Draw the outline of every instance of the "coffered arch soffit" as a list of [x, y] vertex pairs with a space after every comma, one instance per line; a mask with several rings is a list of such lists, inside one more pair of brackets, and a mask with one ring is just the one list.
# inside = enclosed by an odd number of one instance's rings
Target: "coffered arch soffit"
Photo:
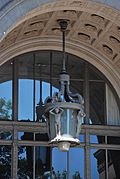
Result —
[[107, 6], [89, 1], [77, 0], [67, 0], [65, 1], [61, 0], [55, 2], [46, 4], [35, 9], [30, 12], [6, 32], [1, 40], [0, 45], [0, 62], [1, 64], [10, 59], [18, 55], [29, 51], [45, 49], [50, 50], [61, 50], [61, 35], [57, 21], [59, 19], [69, 19], [70, 21], [66, 35], [66, 51], [70, 53], [74, 54], [88, 61], [95, 66], [110, 80], [117, 92], [120, 97], [120, 12], [114, 9]]

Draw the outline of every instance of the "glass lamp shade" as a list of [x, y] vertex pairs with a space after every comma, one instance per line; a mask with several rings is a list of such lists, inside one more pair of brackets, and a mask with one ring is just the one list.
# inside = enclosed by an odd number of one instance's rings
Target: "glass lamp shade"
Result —
[[62, 102], [58, 102], [53, 104], [52, 103], [48, 103], [46, 106], [45, 111], [45, 116], [47, 117], [48, 121], [49, 133], [50, 143], [58, 144], [58, 142], [61, 149], [62, 147], [64, 151], [64, 147], [65, 147], [67, 151], [69, 146], [68, 144], [67, 146], [67, 142], [71, 144], [70, 145], [75, 145], [80, 143], [79, 138], [78, 139], [81, 126], [82, 120], [82, 115], [80, 115], [81, 113], [80, 114], [81, 105], [77, 103]]

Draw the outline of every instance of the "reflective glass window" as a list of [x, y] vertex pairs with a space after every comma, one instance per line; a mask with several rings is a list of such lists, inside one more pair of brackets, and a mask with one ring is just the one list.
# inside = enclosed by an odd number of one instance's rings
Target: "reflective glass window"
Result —
[[18, 175], [17, 173], [18, 179], [27, 179], [25, 178], [33, 179], [33, 147], [29, 146], [19, 146], [18, 149]]
[[119, 179], [120, 177], [120, 150], [108, 150], [108, 166], [107, 164], [108, 170], [108, 178], [111, 179]]
[[105, 111], [105, 83], [94, 82], [90, 82], [90, 124], [99, 124], [104, 125], [106, 124]]
[[0, 67], [0, 120], [12, 120], [12, 73], [13, 63], [10, 61], [6, 63]]
[[19, 80], [19, 95], [18, 102], [19, 100], [18, 106], [19, 106], [18, 110], [19, 108], [18, 113], [18, 119], [22, 121], [32, 121], [33, 119], [33, 80], [26, 79], [23, 79]]
[[85, 138], [83, 134], [80, 134], [79, 137], [79, 139], [81, 143], [85, 142]]
[[103, 144], [105, 143], [105, 136], [95, 135], [90, 135], [90, 143]]
[[84, 149], [80, 148], [70, 148], [69, 154], [70, 170], [70, 178], [77, 179], [84, 179]]
[[112, 145], [116, 144], [114, 145], [120, 145], [120, 137], [118, 136], [107, 136], [107, 143], [110, 144], [114, 144]]
[[24, 179], [28, 178], [33, 179], [33, 176], [35, 176], [35, 179], [41, 178], [46, 178], [46, 179], [50, 177], [50, 148], [48, 147], [40, 146], [36, 147], [26, 146], [19, 146], [18, 149], [18, 173], [17, 175], [19, 179]]
[[53, 178], [57, 177], [58, 178], [62, 178], [63, 175], [65, 179], [67, 179], [67, 154], [66, 152], [62, 152], [57, 148], [53, 148], [52, 151], [52, 176]]
[[105, 150], [97, 149], [99, 150], [95, 149], [91, 149], [90, 152], [90, 167], [91, 175], [91, 179], [105, 179], [106, 175], [106, 161], [105, 154]]
[[11, 163], [12, 165], [11, 160], [11, 146], [3, 145], [5, 146], [1, 145], [3, 146], [0, 146], [0, 179], [11, 179]]
[[0, 140], [12, 140], [12, 132], [10, 131], [4, 131], [0, 130]]
[[51, 165], [50, 160], [50, 149], [51, 148], [42, 146], [40, 147], [35, 147], [35, 179], [42, 178], [46, 178], [44, 179], [50, 178], [50, 172], [51, 174], [50, 169], [50, 163]]
[[30, 132], [18, 132], [18, 140], [34, 140], [34, 133]]

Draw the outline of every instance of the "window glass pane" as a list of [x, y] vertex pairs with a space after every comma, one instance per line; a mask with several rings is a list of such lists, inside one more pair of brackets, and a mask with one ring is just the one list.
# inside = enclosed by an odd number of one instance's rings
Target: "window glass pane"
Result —
[[111, 179], [119, 179], [120, 177], [120, 151], [118, 150], [109, 150], [108, 153], [108, 178]]
[[0, 120], [12, 120], [12, 66], [13, 66], [11, 62], [10, 61], [6, 63], [0, 67]]
[[50, 84], [45, 82], [43, 82], [42, 89], [42, 98], [44, 102], [45, 100], [49, 95], [50, 97]]
[[52, 80], [52, 86], [53, 84], [52, 89], [52, 96], [53, 96], [55, 92], [59, 92], [60, 84], [59, 79], [55, 79], [57, 80]]
[[41, 146], [42, 147], [35, 147], [35, 178], [37, 179], [41, 178], [41, 179], [43, 178], [48, 179], [46, 178], [50, 178], [50, 149], [49, 147], [45, 147]]
[[90, 164], [91, 170], [90, 168], [91, 174], [91, 179], [105, 179], [106, 173], [106, 165], [105, 154], [105, 150], [101, 150], [91, 149], [90, 152]]
[[66, 64], [67, 68], [66, 66], [68, 74], [70, 75], [71, 79], [77, 80], [84, 79], [85, 64], [85, 62], [81, 59], [79, 57], [68, 54], [67, 58], [66, 59]]
[[[27, 179], [25, 178], [33, 179], [33, 171], [34, 161], [35, 163], [35, 169], [34, 167], [35, 175], [35, 179], [37, 179], [41, 178], [41, 179], [45, 177], [46, 179], [50, 177], [50, 149], [49, 147], [37, 146], [39, 147], [23, 146], [19, 146], [18, 149], [18, 179]], [[35, 156], [35, 158], [33, 157]], [[35, 152], [35, 155], [34, 154]]]
[[107, 136], [107, 143], [110, 144], [120, 145], [120, 137], [114, 136]]
[[18, 149], [18, 179], [27, 179], [25, 178], [33, 179], [33, 147], [29, 146], [19, 146]]
[[90, 82], [90, 124], [100, 124], [102, 125], [106, 124], [105, 111], [105, 84], [101, 82]]
[[19, 82], [19, 100], [18, 107], [19, 105], [18, 110], [18, 119], [24, 121], [32, 121], [33, 119], [33, 80], [25, 79], [20, 79]]
[[[51, 177], [55, 178], [53, 177], [62, 178], [63, 175], [66, 175], [67, 171], [67, 154], [66, 152], [62, 152], [57, 148], [53, 148], [52, 151], [52, 167], [53, 171], [52, 174], [53, 176]], [[66, 177], [65, 179], [67, 179]]]
[[48, 141], [49, 139], [48, 138], [48, 134], [46, 133], [40, 133], [26, 132], [18, 132], [18, 140], [27, 140], [31, 141], [29, 140], [33, 141], [31, 140], [40, 141]]
[[30, 132], [18, 132], [18, 140], [33, 140], [34, 138], [34, 133]]
[[12, 140], [12, 132], [10, 131], [1, 131], [0, 129], [0, 140]]
[[70, 82], [70, 89], [73, 94], [78, 93], [81, 95], [82, 95], [83, 98], [84, 88], [83, 81], [75, 80], [76, 81], [72, 80]]
[[0, 84], [0, 119], [3, 120], [12, 120], [12, 81], [6, 81], [8, 82], [3, 82], [5, 83]]
[[48, 135], [47, 133], [35, 133], [35, 140], [38, 141], [48, 141], [49, 140]]
[[0, 146], [0, 179], [11, 179], [11, 146]]
[[40, 80], [41, 78], [41, 81], [46, 81], [47, 83], [47, 81], [50, 77], [50, 51], [38, 51], [34, 53], [35, 67], [35, 78], [36, 80]]
[[36, 88], [35, 86], [36, 90], [36, 105], [35, 103], [36, 107], [36, 121], [45, 122], [46, 120], [43, 114], [44, 114], [44, 104], [45, 100], [49, 95], [50, 97], [50, 84], [43, 81], [44, 82], [41, 82], [37, 80], [36, 83]]
[[84, 143], [84, 134], [80, 134], [79, 137], [80, 142], [83, 143]]
[[36, 52], [35, 55], [34, 59], [35, 61], [35, 67], [34, 65], [35, 71], [35, 77], [34, 75], [35, 83], [35, 109], [36, 111], [35, 116], [35, 120], [41, 122], [45, 122], [46, 120], [43, 114], [44, 112], [44, 102], [46, 98], [46, 97], [50, 96], [50, 86], [49, 82], [50, 78], [50, 52], [46, 51], [41, 51], [43, 52]]
[[97, 143], [98, 144], [105, 143], [105, 136], [94, 135], [90, 135], [90, 143]]
[[97, 80], [102, 81], [103, 81], [102, 77], [104, 76], [101, 74], [100, 73], [95, 67], [91, 66], [89, 66], [89, 80], [92, 81], [92, 80], [99, 81]]
[[117, 101], [118, 99], [119, 103], [120, 104], [119, 98], [117, 99], [114, 94], [111, 88], [106, 84], [106, 102], [107, 118], [107, 124], [110, 125], [120, 125], [120, 106], [119, 104], [118, 106]]
[[77, 179], [84, 179], [84, 149], [80, 148], [70, 148], [69, 154], [70, 162], [70, 178]]
[[53, 52], [52, 57], [52, 77], [55, 78], [59, 78], [59, 77], [62, 67], [63, 54], [60, 52]]

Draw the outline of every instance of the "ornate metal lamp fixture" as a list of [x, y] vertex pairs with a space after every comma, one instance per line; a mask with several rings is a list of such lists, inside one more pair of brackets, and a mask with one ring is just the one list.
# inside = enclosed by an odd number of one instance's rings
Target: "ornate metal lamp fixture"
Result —
[[50, 143], [55, 144], [57, 144], [59, 149], [63, 151], [68, 151], [70, 147], [70, 146], [74, 146], [80, 143], [79, 139], [79, 135], [81, 128], [82, 121], [84, 117], [84, 102], [83, 97], [79, 94], [78, 93], [74, 94], [69, 90], [70, 80], [69, 76], [66, 71], [65, 60], [65, 34], [69, 21], [67, 20], [58, 20], [62, 34], [63, 34], [63, 67], [60, 76], [60, 88], [59, 92], [55, 92], [52, 98], [48, 97], [46, 98], [45, 103], [45, 114], [44, 114], [47, 119], [49, 128], [49, 131]]

